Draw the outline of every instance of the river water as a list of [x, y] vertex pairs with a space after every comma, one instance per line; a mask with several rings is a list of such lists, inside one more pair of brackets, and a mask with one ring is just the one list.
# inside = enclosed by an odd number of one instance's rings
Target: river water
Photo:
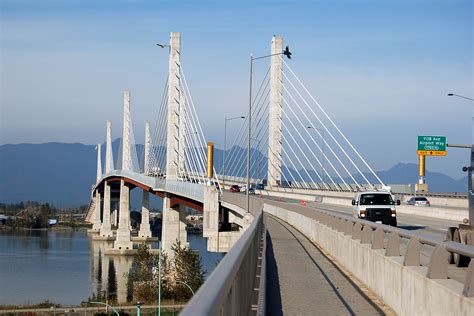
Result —
[[[92, 241], [91, 237], [84, 231], [20, 231], [10, 232], [0, 231], [0, 305], [12, 305], [35, 304], [47, 299], [53, 302], [65, 305], [76, 305], [86, 300], [94, 293], [100, 292], [115, 296], [119, 303], [125, 303], [127, 295], [126, 285], [127, 279], [125, 275], [130, 269], [132, 262], [132, 256], [104, 256], [104, 249], [112, 246], [112, 242], [98, 241]], [[192, 249], [199, 251], [204, 269], [210, 273], [224, 255], [219, 253], [209, 253], [206, 249], [206, 240], [202, 235], [188, 234], [188, 241]], [[158, 248], [158, 244], [152, 244], [152, 248]]]

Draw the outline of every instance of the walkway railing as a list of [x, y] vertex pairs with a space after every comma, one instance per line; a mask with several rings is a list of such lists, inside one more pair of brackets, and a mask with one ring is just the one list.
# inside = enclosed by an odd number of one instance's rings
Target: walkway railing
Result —
[[260, 262], [264, 257], [263, 248], [264, 227], [263, 220], [263, 212], [260, 210], [254, 220], [235, 244], [222, 260], [196, 294], [183, 310], [181, 315], [248, 315], [252, 309], [257, 310], [260, 301], [264, 306], [264, 300], [259, 293], [264, 293], [264, 289], [260, 289], [258, 293], [254, 288], [265, 286], [265, 282], [260, 282], [261, 279], [265, 279], [263, 272], [258, 266]]
[[[423, 244], [434, 248], [429, 259], [428, 269], [426, 277], [432, 279], [448, 279], [448, 265], [451, 261], [454, 254], [463, 256], [471, 259], [466, 275], [464, 284], [463, 295], [469, 297], [474, 297], [474, 257], [474, 246], [467, 245], [455, 242], [449, 241], [440, 242], [436, 239], [429, 236], [424, 236], [407, 230], [355, 218], [348, 215], [333, 213], [324, 210], [306, 209], [316, 221], [346, 235], [352, 236], [352, 239], [359, 240], [361, 244], [370, 244], [372, 249], [385, 249], [385, 257], [402, 256], [400, 244], [402, 238], [408, 239], [408, 244], [404, 253], [403, 266], [421, 266], [421, 252]], [[282, 205], [281, 208], [291, 210], [297, 206]], [[268, 203], [273, 206], [279, 208], [278, 203]], [[388, 239], [385, 244], [386, 237]]]

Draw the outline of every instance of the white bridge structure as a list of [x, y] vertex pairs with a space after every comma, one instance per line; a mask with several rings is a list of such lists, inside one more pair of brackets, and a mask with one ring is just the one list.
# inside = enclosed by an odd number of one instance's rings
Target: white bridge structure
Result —
[[[119, 154], [114, 165], [111, 138], [112, 123], [107, 121], [105, 153], [105, 161], [102, 167], [101, 144], [97, 148], [97, 178], [93, 190], [87, 218], [93, 225], [91, 231], [96, 239], [115, 240], [111, 254], [130, 254], [133, 250], [133, 243], [152, 239], [149, 221], [149, 194], [163, 198], [162, 229], [161, 243], [163, 251], [168, 252], [176, 241], [187, 244], [184, 206], [203, 212], [203, 236], [208, 239], [208, 251], [229, 252], [184, 311], [184, 315], [246, 314], [253, 310], [257, 313], [265, 313], [265, 238], [264, 211], [282, 219], [307, 233], [308, 238], [339, 254], [338, 247], [351, 247], [370, 257], [373, 263], [384, 265], [377, 273], [388, 280], [391, 273], [405, 279], [394, 285], [404, 292], [404, 282], [411, 282], [408, 294], [395, 302], [388, 291], [364, 278], [368, 273], [361, 264], [351, 271], [361, 279], [398, 313], [420, 310], [419, 303], [428, 311], [439, 312], [439, 304], [451, 301], [462, 302], [452, 311], [462, 313], [472, 311], [474, 291], [473, 263], [460, 290], [453, 290], [457, 285], [433, 282], [436, 277], [450, 282], [444, 272], [449, 264], [443, 256], [449, 252], [474, 257], [474, 247], [450, 243], [439, 244], [431, 240], [422, 240], [401, 230], [348, 217], [321, 212], [313, 218], [278, 204], [278, 198], [290, 198], [316, 202], [320, 196], [330, 199], [347, 199], [353, 192], [364, 189], [388, 189], [365, 159], [310, 92], [283, 56], [283, 38], [273, 37], [271, 44], [270, 66], [259, 82], [256, 93], [251, 100], [252, 105], [231, 147], [225, 153], [225, 170], [215, 170], [207, 153], [207, 142], [198, 117], [198, 107], [194, 104], [183, 69], [180, 33], [171, 33], [169, 47], [169, 69], [168, 78], [155, 125], [151, 134], [150, 124], [146, 121], [143, 153], [137, 153], [131, 118], [132, 97], [129, 91], [124, 92], [122, 133]], [[232, 184], [245, 184], [248, 130], [251, 130], [249, 174], [251, 183], [263, 185], [250, 200], [250, 209], [246, 208], [245, 195], [225, 192]], [[131, 236], [130, 213], [130, 190], [136, 188], [143, 190], [141, 214], [142, 218], [137, 238]], [[436, 247], [429, 267], [411, 272], [411, 266], [419, 266], [420, 244]], [[411, 242], [405, 253], [400, 252], [400, 238], [408, 238]], [[426, 290], [445, 298], [438, 302], [426, 298]], [[385, 237], [391, 237], [390, 250], [379, 252], [387, 246], [383, 242]], [[322, 230], [333, 239], [327, 240], [320, 236]], [[400, 257], [400, 260], [391, 260], [392, 256]], [[343, 257], [344, 264], [351, 260]], [[264, 201], [261, 196], [272, 198]]]

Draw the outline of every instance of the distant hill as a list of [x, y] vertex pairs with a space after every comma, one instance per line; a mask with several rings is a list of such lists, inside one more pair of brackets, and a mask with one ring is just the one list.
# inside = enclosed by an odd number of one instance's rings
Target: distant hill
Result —
[[[31, 200], [42, 202], [49, 202], [58, 207], [77, 206], [89, 203], [91, 185], [95, 182], [96, 170], [96, 156], [95, 145], [86, 145], [78, 143], [69, 144], [63, 143], [46, 143], [42, 144], [9, 144], [0, 146], [0, 202], [9, 203]], [[399, 163], [388, 170], [376, 172], [386, 184], [398, 184], [415, 183], [417, 179], [417, 164]], [[444, 174], [440, 173], [427, 171], [426, 176], [431, 191], [446, 192], [465, 192], [467, 188], [467, 179], [456, 180]], [[216, 169], [220, 171], [222, 159], [222, 151], [216, 149], [215, 155]], [[117, 156], [120, 139], [116, 139], [113, 143], [114, 156]], [[252, 170], [257, 169], [266, 170], [266, 162], [262, 159], [261, 165], [255, 164]], [[240, 159], [245, 159], [245, 150], [240, 149]], [[137, 154], [142, 152], [142, 145], [137, 145]], [[292, 169], [286, 169], [283, 173], [296, 172]], [[308, 172], [312, 177], [316, 179], [314, 172]], [[102, 155], [105, 156], [105, 146], [103, 146]], [[227, 166], [227, 170], [231, 170], [232, 166]], [[360, 176], [355, 179], [360, 181]], [[303, 176], [305, 172], [300, 171]], [[260, 153], [255, 153], [260, 157]]]
[[[399, 163], [388, 170], [377, 172], [377, 174], [385, 183], [396, 184], [416, 183], [418, 179], [418, 165], [411, 163]], [[427, 170], [425, 175], [426, 181], [429, 185], [429, 190], [433, 192], [467, 192], [467, 176], [459, 180], [456, 180], [442, 173], [435, 172], [431, 172]]]

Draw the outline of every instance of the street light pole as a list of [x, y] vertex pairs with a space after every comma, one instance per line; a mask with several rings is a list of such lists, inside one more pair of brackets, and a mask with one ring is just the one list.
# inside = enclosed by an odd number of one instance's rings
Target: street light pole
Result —
[[187, 287], [191, 292], [194, 297], [195, 293], [193, 289], [185, 282], [178, 280], [174, 281], [177, 283], [179, 283]]
[[250, 56], [250, 78], [249, 95], [248, 124], [248, 135], [247, 158], [247, 172], [246, 191], [247, 209], [246, 207], [247, 212], [250, 212], [250, 198], [249, 194], [250, 182], [250, 151], [251, 141], [252, 107], [252, 89], [253, 67], [253, 61], [256, 60], [270, 57], [280, 55], [285, 55], [288, 59], [292, 59], [291, 58], [292, 53], [291, 53], [288, 46], [286, 46], [285, 50], [279, 53], [278, 53], [257, 57], [254, 58], [252, 54]]
[[250, 180], [250, 156], [251, 134], [251, 126], [252, 120], [251, 122], [252, 115], [251, 117], [252, 107], [252, 80], [253, 72], [252, 74], [253, 68], [253, 56], [251, 53], [250, 58], [250, 72], [249, 99], [248, 120], [248, 137], [247, 158], [247, 176], [246, 195], [247, 209], [246, 207], [247, 212], [250, 212], [250, 198], [249, 194]]
[[470, 101], [473, 101], [474, 103], [474, 99], [472, 98], [467, 97], [460, 95], [452, 93], [448, 93], [447, 96], [455, 96], [461, 98], [466, 99]]

